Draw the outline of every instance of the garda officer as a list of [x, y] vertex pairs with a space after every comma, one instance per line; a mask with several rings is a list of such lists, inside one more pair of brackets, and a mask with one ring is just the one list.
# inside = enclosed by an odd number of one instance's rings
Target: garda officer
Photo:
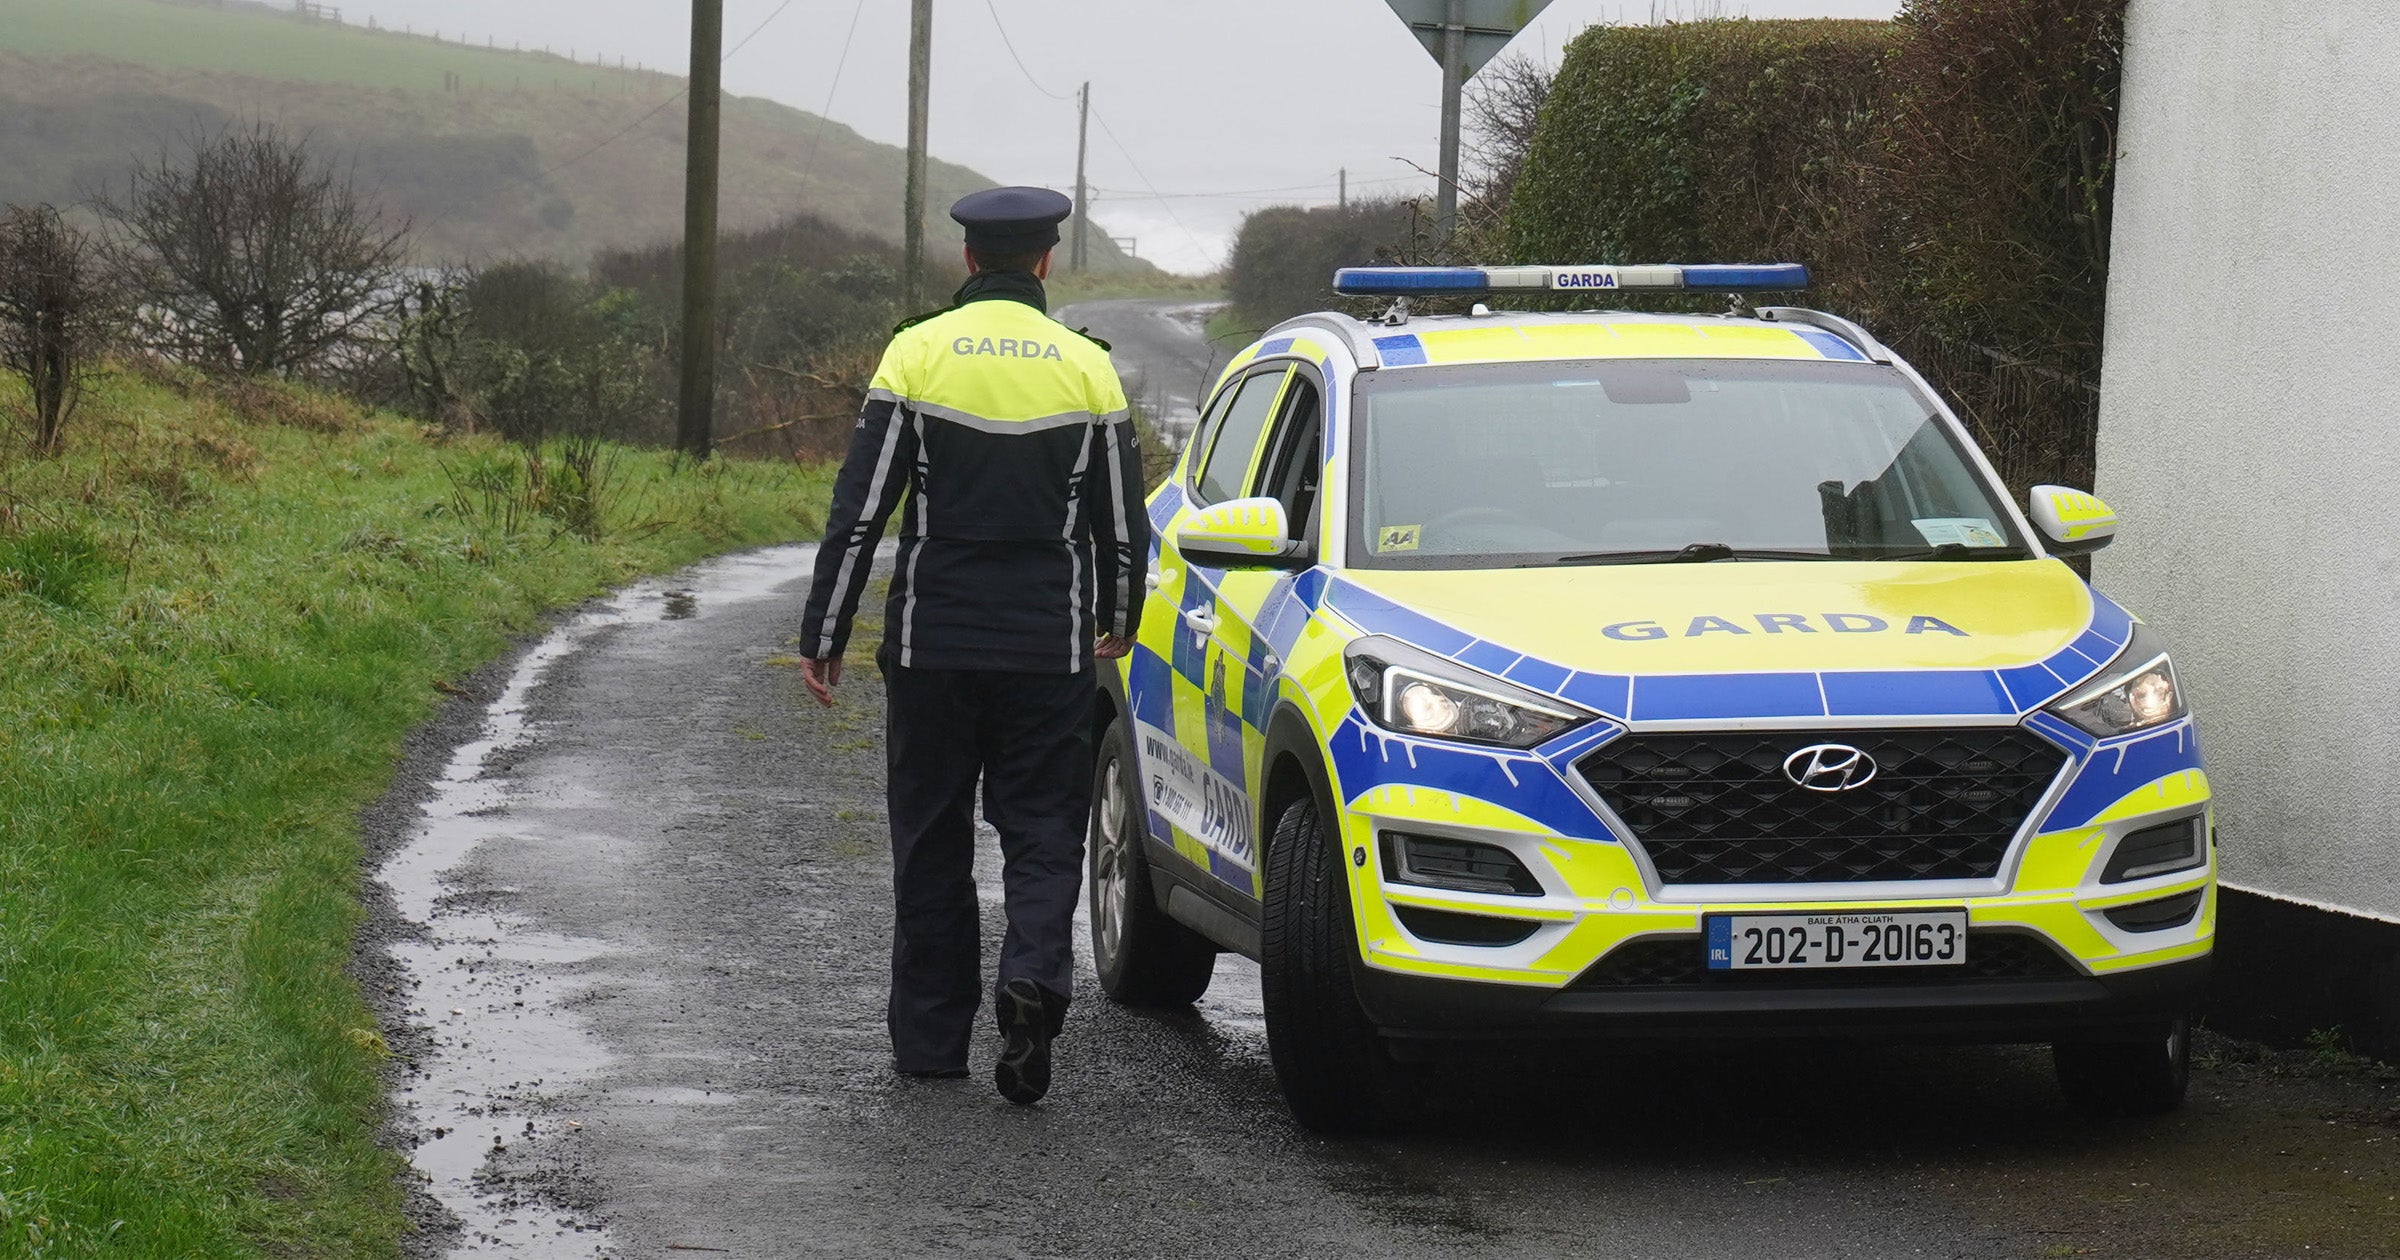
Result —
[[898, 1070], [914, 1077], [963, 1078], [980, 991], [980, 915], [972, 873], [974, 792], [981, 777], [984, 815], [1001, 836], [1008, 924], [994, 1002], [1004, 1044], [994, 1074], [1001, 1093], [1017, 1104], [1038, 1101], [1050, 1084], [1050, 1041], [1061, 1028], [1072, 985], [1072, 916], [1079, 896], [1091, 787], [1096, 661], [1126, 655], [1140, 618], [1149, 540], [1135, 430], [1106, 347], [1048, 318], [1043, 280], [1071, 202], [1050, 190], [1000, 187], [963, 198], [951, 213], [965, 228], [969, 278], [948, 309], [901, 325], [875, 376], [838, 481], [802, 629], [806, 683], [828, 705], [885, 521], [900, 510], [899, 544], [878, 661], [887, 686], [888, 800], [897, 909], [888, 1020]]

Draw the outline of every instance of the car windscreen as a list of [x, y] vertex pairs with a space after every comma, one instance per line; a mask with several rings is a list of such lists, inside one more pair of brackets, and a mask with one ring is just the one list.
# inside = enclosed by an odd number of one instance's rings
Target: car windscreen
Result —
[[1362, 374], [1358, 384], [1351, 487], [1352, 563], [1365, 567], [1453, 569], [1725, 559], [2003, 559], [2027, 555], [2015, 525], [1924, 395], [1901, 373], [1878, 365], [1714, 360], [1610, 360], [1422, 368]]

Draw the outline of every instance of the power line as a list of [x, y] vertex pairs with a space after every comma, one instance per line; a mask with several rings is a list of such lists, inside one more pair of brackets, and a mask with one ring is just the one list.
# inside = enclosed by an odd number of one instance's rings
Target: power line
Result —
[[783, 2], [722, 57], [720, 63], [728, 62], [745, 48], [761, 33], [789, 8], [794, 0], [783, 0]]
[[1044, 86], [1033, 76], [1016, 50], [1000, 18], [994, 0], [986, 0], [987, 8], [1004, 45], [1026, 81], [1038, 92], [1055, 100], [1063, 102], [1075, 99], [1072, 95], [1053, 92]]
[[800, 187], [804, 190], [810, 183], [822, 140], [829, 123], [830, 109], [840, 83], [865, 4], [865, 0], [858, 0], [829, 88], [824, 107], [820, 110], [820, 118], [803, 171]]
[[[1116, 134], [1104, 116], [1094, 109], [1093, 116], [1110, 140], [1118, 149], [1136, 175], [1154, 197], [1159, 197], [1155, 185], [1141, 168], [1129, 149]], [[1209, 251], [1176, 213], [1172, 202], [1159, 198], [1161, 207], [1166, 210], [1171, 220], [1185, 236], [1199, 257], [1206, 259], [1210, 257]]]
[[[580, 162], [622, 139], [688, 95], [690, 87], [688, 82], [683, 87], [623, 128], [585, 150], [533, 176], [534, 182], [545, 180], [563, 170]], [[784, 1], [719, 60], [721, 65], [746, 47], [789, 8], [793, 0]]]

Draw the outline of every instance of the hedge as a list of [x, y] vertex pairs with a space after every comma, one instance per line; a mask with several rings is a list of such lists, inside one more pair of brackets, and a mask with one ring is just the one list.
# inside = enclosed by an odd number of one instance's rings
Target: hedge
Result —
[[1983, 436], [2011, 483], [2091, 484], [2125, 0], [1910, 0], [1894, 22], [1716, 20], [1658, 27], [1592, 27], [1569, 47], [1500, 235], [1517, 261], [1806, 261], [1818, 279], [1809, 302], [1863, 319], [1925, 371]]
[[1417, 209], [1409, 202], [1368, 200], [1343, 207], [1269, 207], [1247, 215], [1236, 239], [1226, 271], [1227, 298], [1243, 328], [1264, 328], [1297, 314], [1330, 308], [1340, 303], [1329, 285], [1336, 268], [1391, 261], [1419, 229]]
[[1514, 254], [1528, 261], [1765, 260], [1819, 254], [1844, 221], [1836, 188], [1865, 139], [1880, 75], [1897, 39], [1894, 24], [1880, 22], [1723, 20], [1649, 27], [1594, 26], [1570, 45], [1510, 204], [1506, 231]]

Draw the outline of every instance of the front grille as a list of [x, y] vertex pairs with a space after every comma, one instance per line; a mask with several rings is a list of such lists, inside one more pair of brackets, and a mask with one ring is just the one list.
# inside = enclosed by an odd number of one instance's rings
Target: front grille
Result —
[[1656, 988], [1710, 984], [1823, 987], [1940, 982], [1960, 980], [2011, 980], [2073, 977], [2082, 974], [2043, 939], [2020, 932], [1986, 931], [1969, 933], [1965, 964], [1954, 967], [1902, 967], [1713, 971], [1706, 967], [1704, 941], [1699, 937], [1652, 937], [1633, 940], [1610, 952], [1573, 982], [1576, 989]]
[[[1578, 770], [1630, 829], [1665, 885], [1784, 884], [1983, 879], [1997, 875], [2013, 837], [2054, 779], [2066, 754], [2024, 730], [2007, 729], [1627, 734], [1578, 762]], [[1877, 764], [1873, 779], [1848, 791], [1824, 792], [1800, 788], [1783, 773], [1787, 757], [1823, 742], [1846, 745], [1866, 752]]]

